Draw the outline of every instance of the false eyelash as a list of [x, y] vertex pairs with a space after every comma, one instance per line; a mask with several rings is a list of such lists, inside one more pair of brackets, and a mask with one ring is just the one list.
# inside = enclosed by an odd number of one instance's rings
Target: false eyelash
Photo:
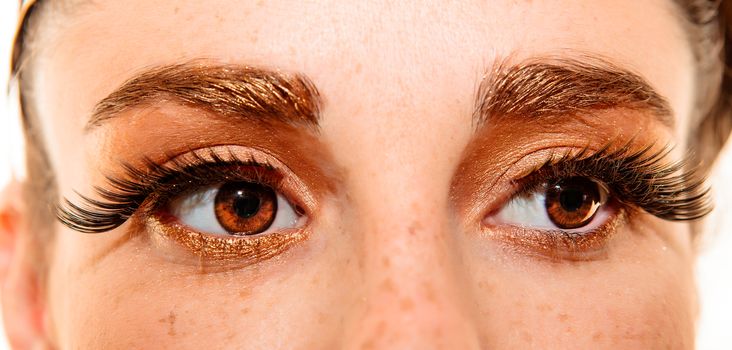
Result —
[[688, 158], [672, 162], [664, 161], [673, 148], [667, 146], [654, 151], [652, 144], [637, 151], [629, 151], [629, 143], [611, 151], [612, 142], [598, 151], [592, 152], [586, 148], [575, 154], [568, 152], [559, 157], [552, 157], [523, 180], [520, 193], [527, 193], [549, 180], [573, 176], [581, 176], [593, 178], [602, 182], [609, 188], [613, 197], [620, 202], [637, 207], [661, 219], [676, 221], [701, 219], [713, 209], [709, 188], [705, 184], [705, 178], [700, 175], [698, 168], [690, 166]]
[[[231, 151], [226, 159], [222, 157], [213, 150], [188, 153], [186, 157], [169, 157], [173, 160], [165, 164], [159, 164], [148, 158], [144, 159], [144, 166], [140, 169], [126, 163], [122, 165], [125, 177], [106, 176], [107, 188], [95, 186], [94, 190], [101, 200], [94, 199], [77, 193], [83, 204], [77, 205], [66, 198], [56, 209], [56, 216], [61, 223], [74, 230], [84, 233], [102, 233], [113, 229], [123, 224], [136, 212], [147, 203], [151, 204], [148, 209], [153, 212], [168, 199], [198, 186], [222, 182], [245, 180], [264, 184], [269, 186], [278, 187], [282, 177], [273, 174], [274, 167], [267, 163], [258, 162], [253, 159], [240, 159]], [[241, 171], [243, 167], [251, 167], [251, 171], [245, 174]]]

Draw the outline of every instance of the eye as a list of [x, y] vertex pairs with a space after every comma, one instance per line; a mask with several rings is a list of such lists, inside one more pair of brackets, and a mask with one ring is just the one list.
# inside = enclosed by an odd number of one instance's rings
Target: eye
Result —
[[570, 177], [547, 181], [528, 193], [519, 195], [512, 199], [489, 220], [499, 224], [547, 230], [590, 231], [600, 226], [609, 218], [611, 211], [607, 204], [608, 202], [609, 192], [604, 184], [586, 177]]
[[301, 216], [299, 209], [288, 202], [284, 197], [269, 186], [252, 182], [231, 182], [208, 187], [181, 195], [171, 201], [169, 205], [169, 212], [181, 223], [199, 232], [221, 235], [247, 236], [296, 227]]

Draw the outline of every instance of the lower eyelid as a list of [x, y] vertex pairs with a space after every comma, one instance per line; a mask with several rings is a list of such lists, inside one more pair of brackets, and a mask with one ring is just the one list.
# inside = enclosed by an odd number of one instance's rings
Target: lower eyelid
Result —
[[553, 261], [576, 261], [599, 260], [607, 257], [609, 242], [628, 220], [628, 213], [625, 209], [612, 204], [605, 221], [592, 230], [581, 232], [574, 230], [567, 231], [559, 230], [546, 230], [516, 226], [487, 224], [482, 227], [482, 231], [486, 238], [497, 241], [508, 246], [509, 250], [525, 255]]
[[[620, 209], [616, 208], [619, 204], [615, 203], [617, 201], [609, 201], [600, 207], [589, 224], [580, 228], [572, 229], [562, 229], [562, 231], [571, 234], [581, 234], [599, 229], [603, 226], [606, 221], [611, 220], [613, 215], [617, 215], [618, 210]], [[483, 220], [483, 225], [488, 226], [521, 226], [513, 224], [500, 222], [494, 215], [489, 215]], [[544, 227], [536, 226], [532, 229], [550, 231], [554, 229], [554, 227]], [[549, 221], [548, 215], [545, 220]], [[542, 215], [547, 215], [545, 211]], [[530, 225], [526, 225], [528, 229]], [[543, 207], [541, 210], [545, 210]]]
[[153, 248], [169, 260], [176, 263], [186, 265], [192, 265], [212, 271], [243, 267], [267, 260], [283, 253], [308, 237], [310, 233], [306, 227], [282, 230], [261, 235], [242, 237], [226, 237], [197, 232], [175, 222], [173, 218], [157, 217], [153, 216], [146, 219], [146, 225]]

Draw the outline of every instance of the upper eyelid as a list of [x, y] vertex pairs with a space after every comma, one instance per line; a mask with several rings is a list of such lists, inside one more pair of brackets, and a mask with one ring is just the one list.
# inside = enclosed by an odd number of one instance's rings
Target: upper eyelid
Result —
[[[670, 146], [656, 146], [656, 140], [642, 141], [638, 138], [623, 139], [614, 138], [605, 143], [592, 147], [587, 145], [575, 146], [563, 143], [548, 145], [523, 151], [508, 163], [499, 167], [486, 167], [485, 163], [488, 159], [476, 158], [470, 153], [465, 159], [453, 181], [451, 198], [459, 211], [469, 225], [479, 225], [486, 216], [498, 210], [525, 187], [531, 176], [548, 169], [558, 169], [577, 166], [587, 175], [603, 182], [621, 181], [619, 191], [611, 187], [612, 193], [628, 200], [623, 203], [631, 203], [648, 210], [650, 214], [668, 220], [692, 220], [703, 216], [711, 210], [711, 201], [708, 194], [709, 190], [704, 184], [700, 173], [693, 167], [687, 167], [686, 158], [674, 159]], [[650, 195], [644, 196], [637, 191], [625, 189], [629, 187], [645, 186]], [[607, 178], [618, 165], [626, 173], [613, 175], [615, 179]], [[492, 168], [500, 170], [501, 174], [489, 173]], [[587, 164], [592, 160], [601, 162], [595, 164]], [[582, 159], [586, 159], [585, 164], [580, 164]], [[615, 161], [611, 165], [607, 160]]]
[[[492, 180], [488, 183], [482, 180], [478, 180], [474, 177], [456, 176], [453, 180], [451, 187], [451, 192], [457, 192], [457, 189], [467, 184], [465, 181], [470, 180], [469, 184], [477, 184], [478, 189], [469, 192], [472, 196], [476, 193], [500, 193], [500, 195], [493, 199], [490, 206], [487, 202], [477, 206], [471, 206], [468, 212], [463, 214], [469, 222], [480, 222], [484, 216], [494, 210], [498, 209], [497, 204], [506, 203], [516, 192], [516, 186], [520, 180], [524, 178], [540, 168], [540, 164], [533, 158], [537, 158], [544, 162], [559, 153], [564, 152], [578, 151], [584, 149], [589, 149], [586, 144], [570, 144], [564, 143], [559, 145], [547, 145], [532, 149], [521, 156], [502, 167], [503, 169], [500, 174], [491, 176]], [[496, 190], [496, 186], [510, 184], [510, 189]], [[454, 199], [459, 198], [454, 195], [450, 196]]]
[[[205, 166], [213, 161], [230, 161], [232, 166], [254, 160], [256, 165], [266, 165], [286, 173], [291, 179], [294, 175], [292, 171], [270, 154], [261, 153], [258, 157], [253, 156], [245, 159], [232, 151], [243, 147], [237, 146], [221, 146], [190, 151], [179, 156], [171, 156], [162, 164], [148, 159], [145, 166], [124, 165], [126, 177], [108, 177], [108, 183], [103, 186], [96, 186], [95, 191], [101, 199], [80, 195], [81, 204], [76, 204], [68, 199], [57, 206], [57, 216], [62, 223], [77, 231], [87, 233], [99, 233], [108, 231], [120, 225], [135, 213], [155, 190], [165, 185], [162, 181], [168, 176], [176, 176], [188, 166], [195, 170], [200, 166]], [[287, 183], [300, 188], [297, 199], [296, 204], [305, 208], [313, 208], [314, 198], [297, 179]], [[247, 148], [248, 151], [238, 150], [245, 153], [255, 151], [251, 148]], [[224, 154], [228, 154], [229, 158], [220, 158]], [[193, 163], [189, 158], [186, 162], [185, 157], [192, 157]], [[159, 198], [160, 202], [166, 198]], [[291, 198], [293, 193], [288, 193]]]
[[[704, 179], [698, 173], [696, 168], [688, 168], [686, 159], [673, 161], [667, 160], [672, 148], [668, 146], [659, 148], [650, 145], [631, 152], [629, 147], [619, 147], [615, 150], [610, 149], [611, 143], [599, 151], [590, 153], [586, 151], [573, 155], [567, 154], [556, 160], [549, 160], [538, 171], [550, 172], [546, 176], [562, 176], [563, 166], [574, 163], [574, 166], [580, 168], [570, 170], [572, 175], [593, 176], [604, 182], [611, 181], [607, 185], [611, 186], [612, 195], [628, 197], [619, 200], [628, 200], [653, 215], [666, 220], [693, 220], [701, 218], [711, 211], [710, 189], [704, 184]], [[593, 167], [611, 172], [607, 174], [578, 174], [579, 171], [593, 171]], [[637, 186], [648, 186], [645, 188], [639, 187], [632, 191], [618, 186], [633, 185], [633, 180]], [[582, 161], [597, 164], [582, 165]], [[649, 192], [637, 193], [641, 190]]]

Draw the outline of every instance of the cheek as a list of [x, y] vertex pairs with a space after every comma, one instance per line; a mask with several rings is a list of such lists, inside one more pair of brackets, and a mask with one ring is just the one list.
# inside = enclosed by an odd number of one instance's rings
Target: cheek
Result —
[[526, 257], [510, 257], [492, 262], [490, 268], [483, 262], [472, 262], [484, 266], [474, 271], [475, 289], [480, 308], [479, 318], [487, 331], [482, 334], [487, 344], [512, 348], [542, 347], [553, 348], [691, 348], [694, 335], [695, 291], [693, 286], [692, 259], [689, 253], [690, 244], [682, 239], [670, 238], [676, 242], [667, 242], [663, 237], [689, 237], [685, 229], [680, 229], [679, 224], [666, 224], [653, 229], [666, 229], [662, 233], [634, 232], [622, 242], [615, 242], [607, 259], [587, 262], [535, 262]]
[[60, 348], [149, 348], [150, 344], [179, 349], [196, 349], [244, 344], [252, 348], [267, 348], [286, 340], [287, 344], [300, 344], [302, 348], [332, 348], [339, 337], [341, 318], [333, 311], [355, 303], [353, 290], [340, 289], [349, 276], [356, 276], [357, 264], [350, 263], [346, 256], [336, 255], [344, 249], [330, 249], [323, 241], [311, 240], [305, 247], [253, 267], [204, 274], [198, 267], [166, 261], [141, 234], [128, 239], [123, 227], [101, 235], [85, 235], [59, 228], [49, 283], [52, 326]]

